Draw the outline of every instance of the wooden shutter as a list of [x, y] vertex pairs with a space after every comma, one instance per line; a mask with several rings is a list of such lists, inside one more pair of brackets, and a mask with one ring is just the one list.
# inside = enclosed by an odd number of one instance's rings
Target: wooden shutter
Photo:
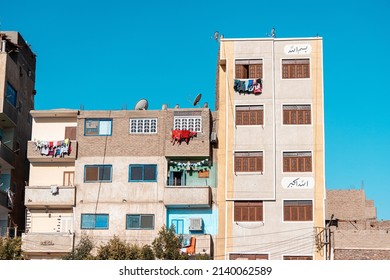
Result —
[[65, 139], [76, 140], [76, 127], [65, 127]]

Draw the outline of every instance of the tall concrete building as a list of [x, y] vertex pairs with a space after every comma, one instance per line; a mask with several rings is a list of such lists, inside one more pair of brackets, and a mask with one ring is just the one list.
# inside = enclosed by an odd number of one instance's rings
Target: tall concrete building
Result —
[[[30, 185], [26, 187], [26, 198], [28, 230], [24, 235], [22, 248], [27, 254], [27, 258], [59, 258], [70, 251], [83, 235], [90, 237], [98, 247], [116, 236], [130, 243], [143, 244], [150, 244], [164, 225], [175, 225], [176, 233], [184, 236], [183, 250], [193, 250], [189, 253], [213, 254], [213, 237], [217, 236], [216, 181], [216, 166], [211, 135], [213, 131], [214, 118], [208, 108], [170, 109], [165, 107], [161, 110], [74, 111], [64, 110], [32, 111], [33, 121], [33, 136], [29, 144], [28, 157], [31, 163]], [[57, 154], [57, 146], [70, 142], [70, 147], [64, 155]], [[195, 247], [187, 246], [194, 239]]]
[[218, 112], [218, 206], [218, 235], [215, 245], [215, 259], [324, 259], [323, 248], [315, 242], [317, 234], [324, 226], [324, 200], [325, 196], [324, 175], [324, 122], [322, 38], [314, 38], [280, 39], [271, 37], [263, 39], [221, 39], [218, 58], [216, 107]]
[[[0, 140], [1, 144], [0, 149], [0, 236], [9, 234], [9, 228], [16, 229], [19, 233], [24, 230], [25, 218], [24, 195], [24, 187], [28, 179], [29, 165], [26, 159], [27, 147], [27, 142], [30, 138], [31, 134], [31, 117], [29, 113], [34, 107], [35, 83], [35, 72], [36, 60], [35, 55], [19, 33], [6, 31], [8, 32], [0, 32]], [[12, 229], [11, 234], [16, 233]]]

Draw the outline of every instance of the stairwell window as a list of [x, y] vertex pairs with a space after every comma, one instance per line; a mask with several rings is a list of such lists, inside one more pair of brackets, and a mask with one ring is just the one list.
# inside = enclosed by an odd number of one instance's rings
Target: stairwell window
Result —
[[282, 59], [282, 78], [285, 79], [310, 78], [310, 60], [308, 59]]
[[81, 214], [81, 229], [108, 229], [109, 227], [109, 215], [107, 214]]
[[256, 222], [263, 221], [263, 202], [261, 201], [235, 201], [234, 204], [234, 221], [237, 222]]
[[236, 125], [263, 125], [264, 123], [264, 112], [263, 105], [251, 105], [243, 106], [239, 105], [241, 106], [236, 106], [236, 112], [235, 110], [236, 118]]
[[202, 126], [202, 118], [201, 116], [197, 117], [194, 116], [190, 117], [176, 117], [175, 115], [174, 120], [174, 129], [177, 130], [189, 130], [195, 132], [201, 132]]
[[301, 152], [283, 152], [283, 172], [311, 172], [312, 170], [312, 153], [309, 151], [303, 151]]
[[143, 119], [130, 119], [130, 133], [133, 134], [153, 134], [157, 133], [157, 118], [145, 118]]
[[84, 135], [87, 136], [111, 136], [112, 134], [112, 119], [85, 119], [85, 126]]
[[16, 107], [17, 99], [17, 92], [13, 86], [7, 81], [6, 86], [6, 100], [15, 107]]
[[235, 172], [263, 172], [263, 152], [261, 151], [254, 151], [250, 152], [235, 152], [234, 155], [234, 168]]
[[85, 165], [84, 172], [84, 183], [103, 182], [111, 182], [112, 180], [112, 165]]
[[285, 200], [284, 203], [284, 221], [313, 221], [313, 202], [310, 200]]
[[283, 105], [283, 124], [288, 125], [293, 125], [298, 124], [296, 125], [305, 124], [311, 124], [311, 105]]
[[263, 78], [263, 64], [262, 59], [250, 59], [252, 60], [244, 59], [240, 59], [235, 61], [235, 78], [238, 79], [254, 79]]
[[154, 229], [154, 215], [152, 214], [127, 214], [126, 217], [126, 229], [137, 230], [143, 229], [147, 229], [149, 230]]
[[130, 165], [129, 166], [129, 182], [156, 182], [157, 180], [157, 165], [155, 164], [132, 164]]

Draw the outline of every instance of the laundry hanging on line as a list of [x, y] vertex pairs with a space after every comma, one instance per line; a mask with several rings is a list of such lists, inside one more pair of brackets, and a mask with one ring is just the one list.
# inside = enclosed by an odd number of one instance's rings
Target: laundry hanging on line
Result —
[[37, 150], [39, 150], [41, 155], [43, 155], [55, 157], [64, 157], [64, 155], [70, 155], [71, 151], [71, 143], [69, 139], [67, 137], [67, 139], [59, 141], [47, 141], [37, 140], [35, 141], [36, 149]]
[[236, 79], [234, 81], [234, 90], [240, 94], [253, 94], [257, 95], [262, 93], [262, 81], [259, 77], [259, 79], [249, 79], [244, 80]]

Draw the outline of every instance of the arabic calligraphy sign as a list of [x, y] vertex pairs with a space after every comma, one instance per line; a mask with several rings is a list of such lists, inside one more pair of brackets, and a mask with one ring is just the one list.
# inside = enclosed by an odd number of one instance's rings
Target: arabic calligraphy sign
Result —
[[286, 177], [282, 179], [282, 184], [283, 188], [288, 189], [310, 189], [314, 188], [314, 179], [310, 177]]
[[284, 52], [289, 55], [310, 54], [312, 50], [311, 45], [309, 44], [289, 44], [284, 47]]

